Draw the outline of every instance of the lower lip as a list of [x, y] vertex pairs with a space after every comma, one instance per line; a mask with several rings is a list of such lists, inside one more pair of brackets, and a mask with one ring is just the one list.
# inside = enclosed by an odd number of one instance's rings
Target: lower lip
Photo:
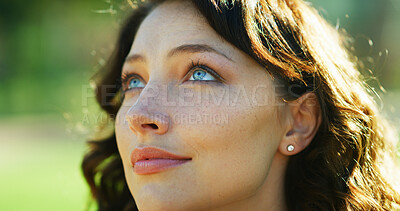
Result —
[[164, 159], [150, 159], [148, 160], [141, 160], [136, 162], [133, 168], [135, 173], [141, 175], [154, 174], [168, 169], [173, 167], [177, 167], [191, 160], [184, 160]]

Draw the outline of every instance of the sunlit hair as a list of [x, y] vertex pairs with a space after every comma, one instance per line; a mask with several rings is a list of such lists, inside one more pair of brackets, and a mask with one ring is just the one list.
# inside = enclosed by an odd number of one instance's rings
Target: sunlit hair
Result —
[[[288, 210], [391, 210], [399, 207], [400, 197], [389, 176], [396, 173], [395, 158], [397, 138], [396, 133], [381, 115], [373, 96], [375, 92], [367, 86], [355, 63], [345, 47], [348, 39], [319, 16], [317, 12], [305, 2], [298, 0], [224, 1], [193, 0], [192, 2], [216, 32], [226, 40], [249, 55], [261, 65], [281, 84], [285, 85], [284, 101], [294, 100], [306, 92], [315, 92], [322, 111], [322, 123], [316, 135], [309, 146], [299, 154], [290, 157], [285, 178], [285, 199]], [[82, 166], [85, 177], [98, 204], [100, 210], [133, 210], [137, 209], [125, 181], [121, 160], [116, 145], [115, 134], [107, 139], [89, 142], [91, 149], [84, 158]], [[97, 76], [97, 100], [105, 111], [115, 116], [120, 106], [118, 95], [120, 87], [119, 80], [123, 63], [129, 52], [139, 25], [149, 12], [162, 1], [144, 2], [135, 9], [122, 28], [115, 50], [107, 65]], [[101, 90], [104, 85], [116, 85], [105, 95]]]

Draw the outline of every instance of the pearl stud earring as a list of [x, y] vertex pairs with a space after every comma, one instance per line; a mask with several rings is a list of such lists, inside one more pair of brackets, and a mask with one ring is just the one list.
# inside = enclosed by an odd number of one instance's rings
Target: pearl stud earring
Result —
[[290, 144], [290, 145], [287, 146], [287, 150], [290, 152], [292, 152], [293, 151], [295, 147], [294, 146]]

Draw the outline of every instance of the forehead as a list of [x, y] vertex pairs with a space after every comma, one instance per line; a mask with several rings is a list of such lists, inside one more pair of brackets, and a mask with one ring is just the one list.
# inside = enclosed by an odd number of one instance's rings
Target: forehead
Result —
[[182, 28], [182, 24], [190, 24], [185, 27], [188, 30], [199, 30], [203, 28], [207, 24], [205, 19], [190, 1], [167, 1], [160, 4], [146, 17], [141, 26], [142, 30], [147, 30], [156, 26], [157, 29], [161, 31], [169, 31], [168, 29], [172, 27]]
[[229, 44], [213, 30], [206, 20], [194, 6], [190, 1], [168, 1], [156, 7], [144, 20], [140, 26], [132, 46], [130, 54], [136, 53], [140, 53], [144, 50], [154, 52], [164, 49], [170, 49], [179, 45], [186, 44], [207, 44], [218, 48], [219, 47], [232, 50], [234, 49]]

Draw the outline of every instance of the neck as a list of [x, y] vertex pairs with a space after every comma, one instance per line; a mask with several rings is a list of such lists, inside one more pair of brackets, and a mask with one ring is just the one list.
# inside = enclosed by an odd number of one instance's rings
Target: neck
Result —
[[262, 211], [266, 210], [273, 211], [286, 211], [287, 209], [285, 202], [284, 191], [284, 181], [286, 169], [288, 158], [284, 156], [277, 152], [274, 157], [267, 177], [264, 182], [256, 192], [248, 197], [243, 199], [213, 210], [217, 211], [234, 210], [247, 210]]

